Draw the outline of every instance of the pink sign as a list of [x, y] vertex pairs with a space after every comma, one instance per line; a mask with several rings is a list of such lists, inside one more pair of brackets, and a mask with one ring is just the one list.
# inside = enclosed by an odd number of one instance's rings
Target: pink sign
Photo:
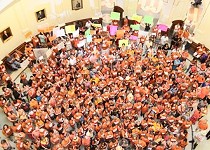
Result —
[[132, 40], [137, 40], [139, 38], [137, 36], [131, 35], [129, 39]]
[[110, 34], [111, 36], [116, 35], [117, 30], [118, 26], [116, 26], [110, 25]]
[[163, 24], [159, 24], [158, 26], [157, 24], [158, 29], [162, 31], [166, 31], [165, 32], [169, 29], [168, 28], [167, 26]]

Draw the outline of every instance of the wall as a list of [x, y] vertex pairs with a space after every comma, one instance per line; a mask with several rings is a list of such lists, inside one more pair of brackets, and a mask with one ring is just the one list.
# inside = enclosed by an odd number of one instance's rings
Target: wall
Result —
[[137, 13], [138, 0], [125, 0], [124, 7], [124, 16], [128, 16], [130, 19], [132, 16], [132, 15]]
[[191, 5], [192, 4], [190, 4], [192, 0], [174, 0], [173, 4], [169, 12], [168, 17], [169, 15], [167, 22], [168, 24], [172, 22], [174, 20], [185, 20], [187, 16], [187, 13]]
[[167, 0], [169, 1], [164, 1], [163, 4], [162, 9], [160, 15], [159, 22], [162, 23], [163, 23], [169, 26], [171, 25], [170, 18], [171, 13], [173, 6], [173, 5], [175, 2], [175, 0]]
[[[14, 4], [0, 13], [1, 26], [0, 27], [0, 32], [7, 28], [8, 27], [10, 27], [12, 32], [13, 36], [10, 40], [4, 43], [0, 40], [0, 60], [19, 45], [24, 42], [25, 39], [24, 34], [29, 31], [32, 31], [33, 36], [34, 35], [38, 33], [38, 28], [41, 28], [53, 25], [56, 25], [72, 21], [90, 17], [95, 17], [96, 10], [99, 11], [100, 7], [100, 0], [83, 0], [83, 9], [77, 10], [72, 10], [71, 0], [19, 0]], [[37, 21], [35, 13], [41, 9], [45, 9], [47, 18], [44, 21], [38, 22]]]

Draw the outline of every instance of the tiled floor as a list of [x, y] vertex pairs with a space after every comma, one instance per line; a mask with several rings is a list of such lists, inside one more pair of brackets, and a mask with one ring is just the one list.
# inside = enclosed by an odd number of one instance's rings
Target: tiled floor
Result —
[[[210, 148], [210, 140], [205, 140], [200, 143], [199, 144], [196, 149], [197, 150], [209, 150]], [[6, 117], [2, 109], [0, 109], [0, 129], [2, 129], [2, 126], [5, 124], [11, 124]], [[13, 73], [13, 80], [14, 78], [16, 83], [20, 83], [19, 74], [20, 76], [21, 71], [17, 71]], [[208, 108], [208, 113], [204, 118], [208, 120], [209, 126], [209, 127], [206, 131], [207, 133], [210, 129], [210, 105]], [[31, 74], [30, 69], [26, 68], [28, 69], [22, 69], [22, 71], [24, 71], [27, 75], [29, 78]], [[189, 132], [188, 137], [188, 141], [192, 140], [192, 133], [190, 128], [188, 131]], [[186, 150], [191, 150], [191, 143], [189, 143], [185, 149]], [[5, 137], [3, 136], [1, 132], [0, 133], [0, 139], [4, 139]], [[196, 129], [196, 125], [193, 125], [193, 130], [195, 130]], [[15, 146], [15, 145], [12, 141], [11, 144], [14, 148]], [[189, 59], [192, 60], [192, 56], [191, 55]], [[187, 65], [189, 65], [189, 61], [188, 60]], [[0, 90], [0, 95], [2, 91], [1, 92], [1, 87]], [[194, 132], [194, 136], [196, 133], [197, 132]], [[209, 117], [209, 121], [208, 119]]]

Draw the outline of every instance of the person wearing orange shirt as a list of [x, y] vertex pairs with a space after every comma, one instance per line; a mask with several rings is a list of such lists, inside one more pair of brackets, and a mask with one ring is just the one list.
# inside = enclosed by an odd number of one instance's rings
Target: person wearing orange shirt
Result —
[[15, 148], [11, 146], [9, 142], [5, 139], [2, 139], [0, 145], [0, 147], [4, 150], [10, 150], [15, 149]]

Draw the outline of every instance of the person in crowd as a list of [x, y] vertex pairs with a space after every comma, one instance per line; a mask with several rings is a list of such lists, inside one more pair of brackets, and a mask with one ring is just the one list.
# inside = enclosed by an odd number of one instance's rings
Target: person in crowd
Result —
[[129, 25], [129, 21], [128, 16], [125, 16], [124, 20], [123, 21], [123, 26], [128, 26]]
[[21, 68], [20, 63], [18, 61], [17, 62], [13, 56], [8, 56], [10, 55], [6, 56], [6, 64], [13, 70], [19, 70], [17, 69]]
[[178, 34], [175, 34], [172, 38], [170, 48], [171, 49], [178, 46], [179, 38]]
[[26, 43], [25, 46], [25, 50], [24, 51], [26, 56], [29, 57], [29, 54], [32, 50], [33, 52], [33, 45], [30, 41], [29, 43]]
[[32, 39], [33, 48], [37, 48], [40, 47], [40, 41], [38, 37], [37, 36], [33, 36]]
[[4, 64], [0, 64], [0, 74], [2, 74], [6, 72], [6, 68]]
[[161, 37], [161, 42], [160, 40], [161, 45], [166, 45], [164, 44], [168, 43], [169, 40], [167, 35], [166, 34]]
[[7, 99], [10, 100], [8, 99], [13, 100], [14, 100], [13, 96], [12, 89], [6, 87], [2, 87], [3, 96]]
[[205, 63], [207, 60], [209, 55], [208, 54], [206, 50], [200, 57], [200, 61], [201, 63]]
[[177, 34], [181, 27], [181, 25], [180, 24], [176, 24], [174, 28], [173, 35]]
[[147, 39], [144, 44], [144, 48], [143, 55], [144, 56], [148, 53], [149, 49], [152, 49], [153, 43], [151, 39]]
[[77, 61], [76, 60], [76, 56], [75, 58], [72, 54], [69, 59], [69, 62], [71, 66], [72, 66], [76, 65]]
[[198, 59], [200, 59], [201, 56], [206, 53], [206, 50], [205, 45], [201, 44], [198, 44], [197, 48], [193, 55], [195, 57]]
[[28, 76], [24, 73], [23, 72], [20, 76], [20, 83], [24, 84], [22, 85], [24, 86], [28, 85], [29, 80], [28, 82], [27, 77]]
[[15, 148], [11, 146], [9, 142], [5, 139], [2, 139], [0, 145], [0, 147], [4, 150], [10, 150], [15, 149]]
[[17, 50], [13, 55], [14, 59], [18, 62], [21, 63], [26, 59], [24, 54], [21, 52]]
[[[0, 64], [0, 85], [3, 85], [4, 81], [3, 76], [4, 78], [4, 74], [7, 74], [6, 68], [4, 64]], [[3, 62], [2, 61], [2, 63], [3, 63]]]
[[149, 32], [150, 31], [150, 27], [151, 25], [147, 23], [145, 25], [145, 30], [143, 31]]
[[8, 125], [6, 124], [4, 124], [2, 129], [2, 133], [5, 137], [10, 138], [13, 134], [12, 128]]
[[39, 33], [38, 36], [39, 40], [41, 45], [43, 46], [47, 44], [47, 37], [43, 34], [45, 33]]
[[48, 31], [46, 34], [46, 42], [48, 49], [52, 48], [52, 43], [50, 39], [50, 33]]
[[91, 20], [88, 20], [85, 24], [86, 29], [87, 28], [91, 28], [92, 23]]

